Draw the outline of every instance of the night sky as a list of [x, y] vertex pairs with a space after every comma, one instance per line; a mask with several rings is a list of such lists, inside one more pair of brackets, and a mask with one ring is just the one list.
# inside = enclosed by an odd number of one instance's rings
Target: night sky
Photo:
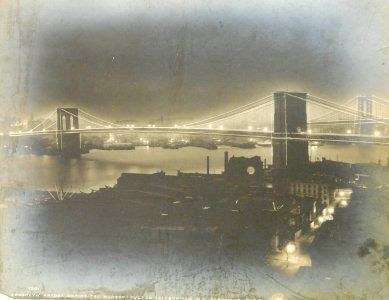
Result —
[[110, 120], [147, 119], [155, 117], [197, 119], [241, 105], [266, 96], [277, 90], [299, 90], [342, 103], [358, 94], [373, 94], [389, 100], [389, 23], [388, 18], [389, 2], [384, 0], [284, 1], [279, 0], [259, 1], [95, 1], [7, 0], [1, 6], [2, 39], [8, 42], [0, 48], [3, 69], [0, 99], [4, 109], [0, 116], [10, 112], [23, 117], [33, 114], [38, 118], [60, 106], [75, 106]]

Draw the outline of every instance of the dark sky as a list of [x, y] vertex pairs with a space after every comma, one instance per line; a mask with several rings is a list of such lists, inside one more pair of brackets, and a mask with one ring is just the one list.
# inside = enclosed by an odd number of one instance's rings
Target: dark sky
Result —
[[384, 0], [360, 1], [304, 1], [282, 1], [278, 0], [260, 1], [79, 1], [22, 1], [18, 7], [17, 1], [9, 1], [8, 9], [2, 8], [2, 13], [6, 18], [9, 57], [5, 60], [8, 73], [6, 85], [9, 89], [0, 95], [12, 101], [12, 108], [21, 115], [32, 113], [38, 117], [60, 106], [77, 106], [102, 117], [107, 116], [111, 119], [146, 119], [163, 115], [167, 118], [189, 118], [196, 119], [259, 99], [277, 90], [300, 90], [341, 103], [358, 94], [373, 94], [389, 99], [389, 23], [388, 18], [389, 2]]

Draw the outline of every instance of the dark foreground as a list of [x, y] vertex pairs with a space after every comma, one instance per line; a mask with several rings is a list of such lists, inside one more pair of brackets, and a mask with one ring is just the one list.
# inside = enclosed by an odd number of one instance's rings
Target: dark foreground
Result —
[[7, 295], [51, 297], [55, 294], [77, 297], [130, 296], [148, 297], [269, 298], [274, 294], [281, 293], [292, 299], [387, 299], [389, 293], [387, 285], [389, 277], [389, 242], [387, 234], [389, 215], [389, 194], [387, 190], [360, 189], [355, 192], [347, 208], [336, 209], [333, 221], [327, 221], [311, 235], [307, 235], [298, 252], [288, 257], [281, 251], [273, 251], [272, 240], [276, 226], [282, 226], [283, 219], [269, 209], [273, 199], [265, 194], [251, 196], [254, 198], [219, 197], [196, 199], [189, 195], [175, 195], [152, 191], [125, 193], [112, 189], [105, 189], [103, 193], [95, 193], [88, 196], [76, 195], [62, 201], [53, 201], [44, 193], [20, 191], [8, 195], [2, 207], [2, 289]]

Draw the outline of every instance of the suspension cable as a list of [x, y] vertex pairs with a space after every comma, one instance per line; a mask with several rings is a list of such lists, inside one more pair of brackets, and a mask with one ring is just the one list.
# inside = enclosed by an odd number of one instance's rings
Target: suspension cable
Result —
[[119, 126], [120, 128], [120, 125], [107, 121], [95, 116], [84, 111], [80, 109], [79, 110], [79, 111], [88, 116], [94, 118], [98, 120], [117, 127]]
[[247, 109], [251, 109], [253, 105], [259, 105], [264, 103], [261, 103], [265, 100], [273, 96], [271, 95], [269, 95], [263, 98], [247, 104], [234, 109], [227, 112], [216, 115], [215, 116], [209, 117], [203, 120], [187, 124], [185, 125], [188, 126], [194, 126], [198, 124], [205, 124], [209, 123], [213, 121], [213, 119], [216, 119], [220, 117], [224, 117], [225, 115], [239, 113], [237, 112], [244, 111], [245, 111], [246, 107]]
[[[317, 98], [323, 100], [325, 100], [320, 102], [314, 99], [310, 100], [299, 97], [288, 93], [288, 95], [294, 98], [310, 103], [316, 104], [316, 105], [328, 108], [330, 108], [336, 111], [359, 117], [358, 111], [354, 112], [356, 111], [349, 109], [345, 109], [344, 107], [338, 108], [335, 106], [337, 105], [327, 100], [316, 97]], [[375, 121], [375, 122], [387, 125], [387, 122], [383, 122], [374, 118], [366, 116], [365, 117], [366, 119]], [[329, 102], [330, 104], [327, 103]]]
[[51, 114], [47, 116], [49, 117], [47, 117], [41, 122], [37, 125], [31, 129], [29, 130], [32, 131], [33, 131], [37, 128], [42, 125], [51, 118], [53, 114], [54, 116], [54, 112], [55, 114], [57, 110], [54, 110], [54, 111], [50, 113]]
[[239, 117], [243, 114], [248, 113], [250, 113], [259, 109], [263, 109], [269, 106], [273, 105], [273, 103], [271, 102], [267, 102], [263, 104], [262, 104], [259, 106], [243, 111], [237, 113], [232, 115], [217, 119], [215, 119], [212, 121], [202, 123], [195, 125], [188, 125], [191, 126], [198, 126], [205, 125], [213, 123], [215, 123], [227, 120], [232, 120]]

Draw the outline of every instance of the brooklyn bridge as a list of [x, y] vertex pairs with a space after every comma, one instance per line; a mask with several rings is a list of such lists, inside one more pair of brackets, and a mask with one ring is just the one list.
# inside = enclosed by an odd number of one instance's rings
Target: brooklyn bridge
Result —
[[[316, 141], [338, 143], [375, 144], [389, 145], [389, 101], [373, 96], [357, 96], [341, 104], [302, 92], [293, 92], [281, 91], [233, 109], [210, 116], [204, 119], [184, 124], [149, 124], [145, 125], [121, 124], [106, 120], [78, 108], [58, 108], [53, 111], [42, 121], [31, 129], [5, 132], [1, 133], [4, 137], [15, 138], [28, 136], [51, 135], [56, 137], [56, 145], [59, 152], [65, 154], [79, 154], [81, 150], [81, 135], [97, 133], [105, 134], [126, 133], [161, 134], [174, 134], [266, 139], [271, 141], [273, 148], [274, 167], [282, 167], [291, 164], [298, 155], [300, 163], [306, 161], [308, 156], [308, 143]], [[315, 108], [322, 112], [315, 115], [311, 112]]]

